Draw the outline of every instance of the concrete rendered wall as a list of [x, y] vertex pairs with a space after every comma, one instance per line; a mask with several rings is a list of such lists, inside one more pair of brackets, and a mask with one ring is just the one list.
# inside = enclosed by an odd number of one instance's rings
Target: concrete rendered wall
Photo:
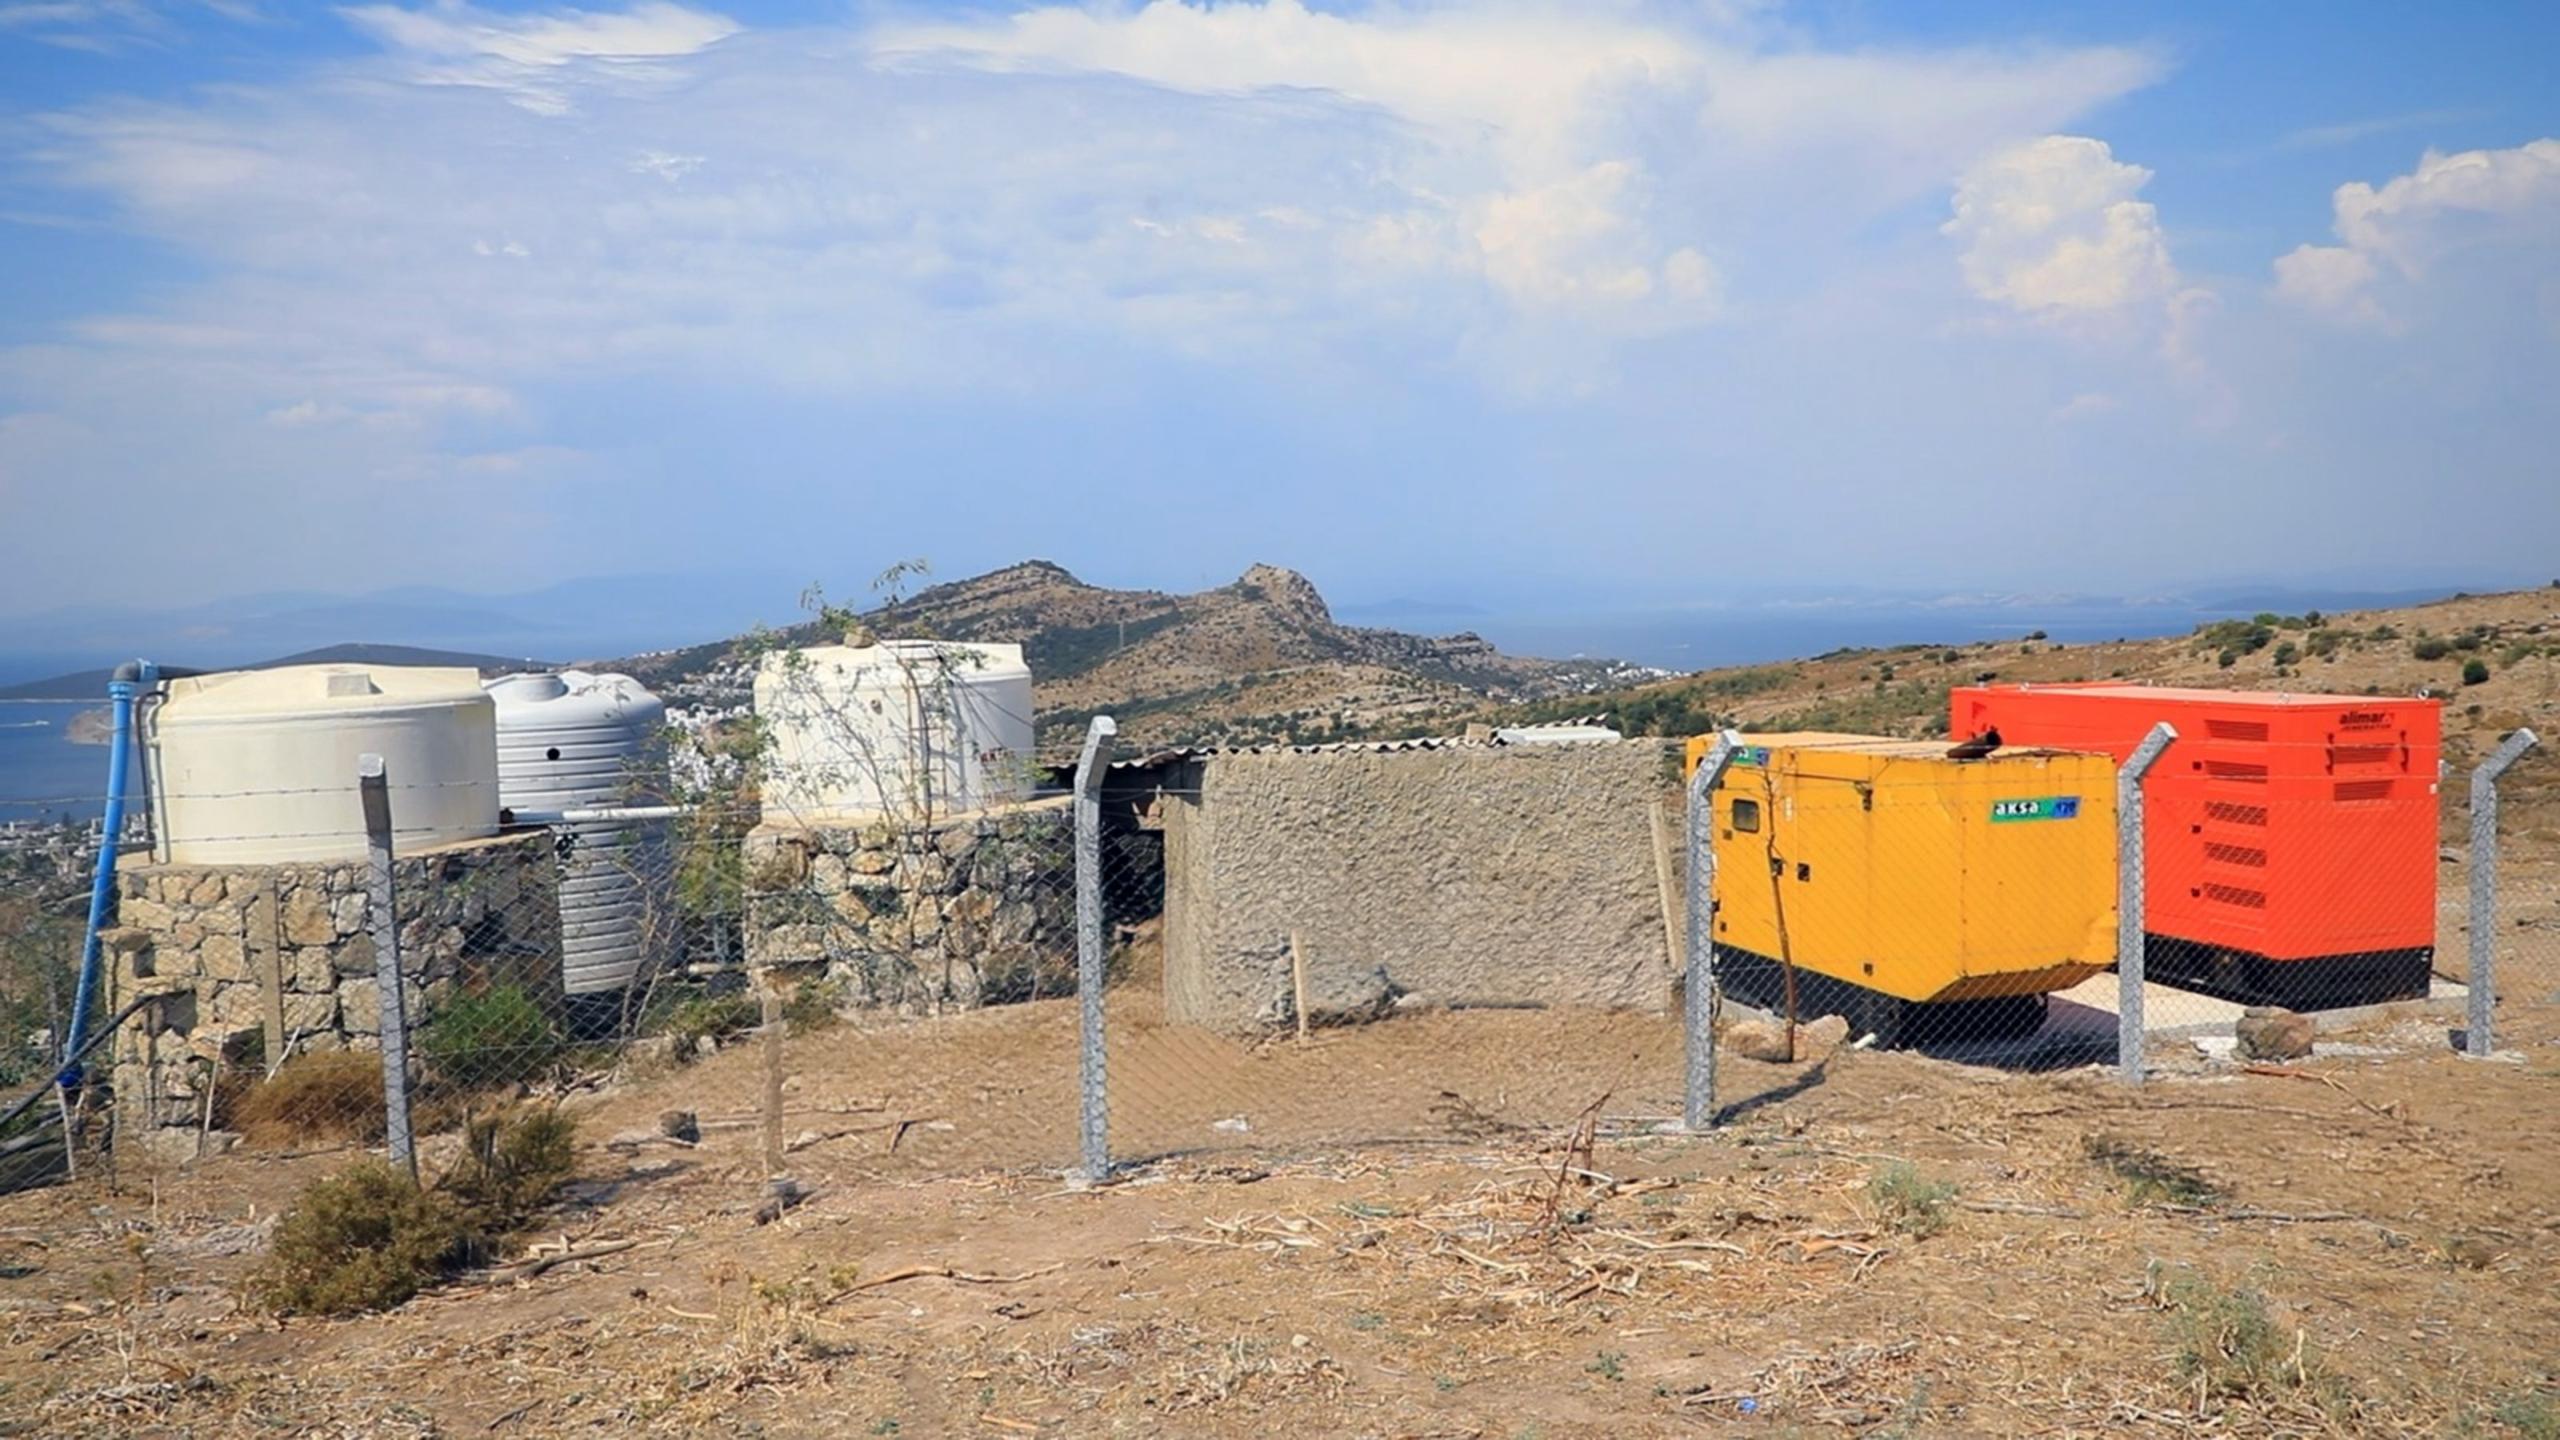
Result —
[[1165, 986], [1169, 1020], [1241, 1032], [1290, 1021], [1288, 937], [1302, 941], [1313, 1017], [1349, 1019], [1375, 1007], [1383, 993], [1409, 993], [1437, 1003], [1536, 1004], [1663, 1011], [1672, 1004], [1674, 967], [1661, 908], [1651, 811], [1660, 798], [1678, 835], [1678, 773], [1665, 743], [1252, 753], [1206, 757], [1173, 784], [1166, 803]]

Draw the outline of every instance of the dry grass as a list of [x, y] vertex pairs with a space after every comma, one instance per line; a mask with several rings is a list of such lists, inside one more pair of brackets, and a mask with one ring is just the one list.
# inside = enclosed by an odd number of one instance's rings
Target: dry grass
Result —
[[297, 1144], [318, 1141], [379, 1142], [386, 1131], [381, 1057], [371, 1052], [337, 1051], [294, 1056], [277, 1069], [275, 1074], [242, 1090], [228, 1106], [231, 1125], [256, 1144]]

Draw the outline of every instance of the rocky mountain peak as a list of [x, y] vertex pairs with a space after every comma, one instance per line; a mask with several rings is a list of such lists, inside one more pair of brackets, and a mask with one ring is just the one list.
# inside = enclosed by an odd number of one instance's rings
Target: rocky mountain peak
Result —
[[1044, 559], [1029, 559], [991, 572], [960, 584], [992, 589], [1009, 589], [1040, 585], [1082, 586], [1082, 582], [1063, 566]]
[[1257, 563], [1246, 570], [1231, 589], [1248, 599], [1256, 599], [1270, 606], [1292, 621], [1308, 626], [1331, 626], [1332, 620], [1328, 606], [1314, 584], [1299, 572], [1282, 567]]

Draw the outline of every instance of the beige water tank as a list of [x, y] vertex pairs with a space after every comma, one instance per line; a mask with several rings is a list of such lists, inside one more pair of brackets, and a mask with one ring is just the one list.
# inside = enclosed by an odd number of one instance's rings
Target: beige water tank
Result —
[[871, 645], [817, 647], [769, 655], [754, 681], [754, 709], [769, 742], [762, 809], [767, 822], [803, 823], [856, 816], [927, 817], [976, 810], [1027, 798], [1032, 791], [1033, 679], [1019, 645], [893, 640]]
[[358, 757], [370, 753], [384, 758], [396, 848], [404, 851], [496, 834], [500, 809], [494, 706], [473, 669], [326, 664], [218, 673], [168, 681], [161, 699], [145, 704], [144, 751], [157, 859], [174, 864], [248, 864], [364, 858], [366, 838], [357, 784]]

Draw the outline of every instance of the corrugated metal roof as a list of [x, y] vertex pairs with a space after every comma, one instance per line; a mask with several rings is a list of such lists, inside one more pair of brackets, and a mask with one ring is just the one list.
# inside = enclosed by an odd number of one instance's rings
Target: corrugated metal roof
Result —
[[1307, 754], [1354, 752], [1379, 753], [1459, 748], [1494, 748], [1490, 742], [1454, 737], [1417, 737], [1390, 741], [1352, 741], [1306, 744], [1272, 743], [1245, 745], [1171, 747], [1111, 763], [1110, 769], [1151, 768], [1226, 755]]
[[[1153, 768], [1228, 755], [1360, 753], [1385, 753], [1450, 749], [1502, 749], [1507, 743], [1497, 736], [1477, 740], [1460, 736], [1430, 736], [1378, 741], [1345, 741], [1310, 744], [1269, 743], [1246, 745], [1169, 747], [1111, 762], [1109, 770]], [[1578, 717], [1534, 727], [1503, 727], [1512, 730], [1592, 726], [1604, 717]]]

